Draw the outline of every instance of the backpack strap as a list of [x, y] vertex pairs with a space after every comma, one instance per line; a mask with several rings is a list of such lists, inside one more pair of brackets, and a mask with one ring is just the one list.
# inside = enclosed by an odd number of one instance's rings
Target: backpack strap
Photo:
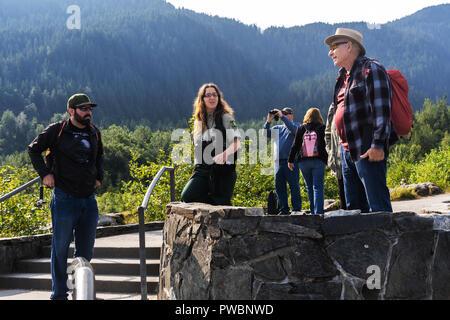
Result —
[[90, 127], [95, 131], [97, 142], [99, 140], [98, 131], [98, 130], [94, 125], [90, 124]]
[[[367, 76], [367, 73], [371, 71], [371, 69], [366, 67], [369, 62], [376, 62], [374, 63], [381, 66], [378, 60], [374, 59], [366, 59], [363, 64], [361, 73], [362, 79], [363, 82], [364, 80], [364, 86], [367, 93], [367, 84], [366, 80]], [[392, 86], [390, 76], [388, 70], [386, 70], [382, 65], [382, 68], [386, 74], [386, 79], [387, 77], [388, 83], [389, 93], [392, 100]]]
[[[55, 146], [57, 145], [60, 137], [62, 133], [63, 129], [65, 126], [67, 122], [65, 121], [63, 121], [61, 128], [56, 138], [56, 141]], [[48, 156], [49, 156], [51, 152], [50, 148], [48, 149], [47, 150], [45, 155]]]
[[[375, 59], [368, 59], [363, 63], [362, 72], [362, 79], [365, 81], [368, 68], [367, 70], [366, 66], [369, 61], [370, 62], [375, 62], [379, 63], [379, 61]], [[370, 69], [369, 70], [370, 72]]]
[[67, 122], [68, 121], [64, 121], [60, 130], [57, 136], [59, 138], [61, 136], [63, 129], [65, 126]]
[[[53, 161], [53, 157], [52, 152], [50, 147], [46, 152], [45, 154], [47, 166], [49, 169], [53, 169], [53, 165], [54, 165]], [[59, 131], [58, 135], [56, 137], [56, 141], [54, 146], [53, 146], [55, 149], [58, 143], [64, 127], [66, 126], [67, 122], [68, 121], [63, 121], [61, 128]]]
[[60, 140], [61, 135], [65, 126], [66, 126], [67, 122], [68, 121], [64, 121], [62, 124], [61, 128], [57, 136], [56, 142], [54, 148], [55, 146], [55, 149], [58, 144]]

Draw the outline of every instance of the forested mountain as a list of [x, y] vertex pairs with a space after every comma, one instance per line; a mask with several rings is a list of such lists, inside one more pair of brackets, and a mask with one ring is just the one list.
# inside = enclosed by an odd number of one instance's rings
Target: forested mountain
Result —
[[[317, 23], [291, 28], [269, 28], [263, 32], [255, 26], [248, 26], [234, 20], [210, 16], [176, 8], [162, 0], [0, 0], [0, 114], [9, 109], [17, 115], [21, 112], [30, 120], [35, 117], [40, 124], [48, 121], [54, 113], [64, 112], [67, 98], [75, 92], [86, 92], [99, 106], [95, 113], [95, 122], [105, 124], [149, 124], [153, 127], [184, 126], [192, 111], [192, 103], [198, 89], [204, 82], [215, 82], [222, 88], [226, 99], [235, 110], [238, 121], [263, 118], [271, 106], [293, 106], [301, 119], [306, 108], [316, 104], [324, 113], [328, 109], [337, 69], [333, 67], [324, 38], [334, 33], [337, 27], [349, 27], [361, 30], [369, 57], [378, 59], [388, 68], [397, 68], [406, 76], [410, 85], [410, 99], [415, 110], [420, 109], [425, 99], [448, 95], [450, 80], [450, 4], [426, 8], [410, 16], [382, 25], [377, 29], [370, 29], [365, 22], [357, 22], [337, 25]], [[70, 14], [65, 11], [71, 5], [78, 5], [81, 10], [81, 28], [70, 30], [65, 26]]]

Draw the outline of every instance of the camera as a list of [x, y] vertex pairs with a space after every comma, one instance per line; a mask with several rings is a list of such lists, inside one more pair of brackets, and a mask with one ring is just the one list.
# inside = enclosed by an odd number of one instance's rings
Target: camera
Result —
[[274, 120], [277, 121], [279, 120], [279, 116], [276, 114], [279, 113], [275, 110], [271, 110], [270, 109], [269, 114], [274, 115], [275, 115]]

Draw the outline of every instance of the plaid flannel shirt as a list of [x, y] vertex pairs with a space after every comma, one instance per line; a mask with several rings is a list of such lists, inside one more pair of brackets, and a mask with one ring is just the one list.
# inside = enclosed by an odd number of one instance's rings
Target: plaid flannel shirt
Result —
[[[389, 78], [383, 66], [375, 61], [368, 61], [367, 57], [359, 56], [355, 62], [351, 71], [345, 94], [344, 127], [351, 156], [354, 161], [359, 160], [361, 155], [365, 153], [369, 148], [383, 148], [387, 153], [391, 126], [390, 116], [391, 112], [391, 86]], [[336, 82], [334, 94], [334, 102], [337, 106], [337, 96], [345, 78], [346, 70], [341, 68]]]

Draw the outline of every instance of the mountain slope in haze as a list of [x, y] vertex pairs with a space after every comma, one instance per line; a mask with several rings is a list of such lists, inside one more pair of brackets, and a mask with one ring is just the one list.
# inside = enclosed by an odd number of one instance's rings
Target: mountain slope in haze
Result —
[[[215, 82], [220, 86], [226, 99], [235, 110], [238, 121], [264, 117], [272, 106], [294, 106], [300, 120], [308, 106], [319, 106], [324, 113], [328, 110], [337, 71], [328, 55], [328, 49], [322, 40], [335, 32], [336, 27], [350, 27], [362, 32], [369, 57], [378, 59], [388, 68], [397, 68], [406, 76], [410, 85], [410, 99], [415, 110], [420, 109], [424, 99], [448, 94], [450, 79], [450, 66], [447, 62], [450, 57], [450, 4], [426, 8], [410, 16], [382, 25], [380, 29], [370, 30], [364, 21], [336, 25], [317, 23], [291, 28], [269, 28], [262, 33], [257, 27], [245, 25], [234, 20], [210, 16], [176, 8], [162, 0], [81, 0], [77, 1], [55, 0], [2, 0], [0, 20], [0, 113], [9, 108], [17, 114], [22, 111], [41, 121], [48, 120], [54, 113], [64, 112], [67, 99], [73, 92], [85, 92], [100, 105], [96, 112], [96, 122], [127, 124], [146, 123], [158, 127], [185, 124], [192, 111], [192, 103], [200, 86], [206, 82]], [[67, 7], [74, 4], [81, 8], [81, 30], [66, 29]]]

